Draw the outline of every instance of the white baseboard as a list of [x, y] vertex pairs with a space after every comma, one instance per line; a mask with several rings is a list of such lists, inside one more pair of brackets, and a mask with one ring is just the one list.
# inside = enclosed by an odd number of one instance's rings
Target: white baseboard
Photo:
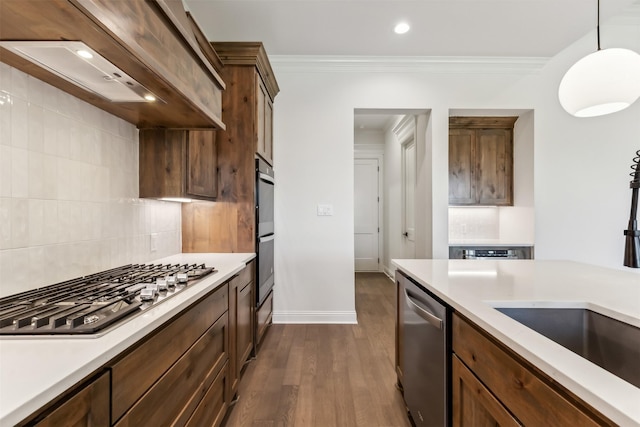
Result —
[[298, 311], [278, 312], [274, 311], [272, 321], [275, 324], [357, 324], [357, 316], [355, 311], [332, 311], [328, 312], [316, 311]]
[[391, 280], [394, 282], [395, 282], [395, 269], [392, 269], [386, 266], [384, 268], [384, 272], [389, 278]]

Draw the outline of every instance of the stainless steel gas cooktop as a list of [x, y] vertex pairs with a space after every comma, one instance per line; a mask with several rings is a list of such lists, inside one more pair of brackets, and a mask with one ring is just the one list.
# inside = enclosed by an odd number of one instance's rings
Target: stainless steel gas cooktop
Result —
[[123, 322], [138, 313], [162, 302], [216, 270], [203, 264], [132, 264], [6, 297], [0, 299], [0, 335], [64, 335], [93, 334], [119, 322]]

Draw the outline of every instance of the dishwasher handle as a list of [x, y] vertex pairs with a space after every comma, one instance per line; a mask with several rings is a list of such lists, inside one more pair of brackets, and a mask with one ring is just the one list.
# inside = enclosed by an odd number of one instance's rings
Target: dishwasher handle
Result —
[[414, 312], [423, 319], [441, 331], [443, 328], [443, 320], [419, 306], [412, 300], [408, 293], [406, 289], [404, 289], [405, 294], [407, 306]]

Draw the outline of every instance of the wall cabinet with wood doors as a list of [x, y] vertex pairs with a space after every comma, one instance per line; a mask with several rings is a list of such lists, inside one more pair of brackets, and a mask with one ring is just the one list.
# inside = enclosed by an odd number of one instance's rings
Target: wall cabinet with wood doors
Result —
[[486, 425], [499, 426], [540, 426], [544, 425], [565, 426], [611, 426], [615, 424], [547, 377], [528, 362], [517, 355], [489, 336], [478, 327], [458, 314], [453, 314], [452, 345], [453, 349], [452, 378], [452, 395], [453, 427]]
[[236, 396], [243, 368], [253, 351], [253, 323], [255, 307], [254, 285], [255, 281], [255, 261], [251, 261], [244, 270], [231, 280], [229, 286], [229, 321], [230, 325], [229, 344], [230, 353], [229, 368], [229, 381], [230, 391], [227, 396], [232, 399]]
[[449, 124], [449, 205], [491, 205], [496, 206], [513, 205], [513, 126], [518, 117], [450, 117]]
[[216, 132], [207, 130], [144, 129], [139, 132], [139, 193], [141, 198], [181, 198], [207, 200], [215, 200], [217, 196], [217, 165]]
[[[224, 65], [223, 77], [228, 84], [236, 89], [240, 85], [244, 86], [248, 91], [250, 99], [243, 115], [249, 126], [246, 130], [250, 132], [250, 136], [253, 141], [253, 151], [262, 157], [269, 165], [273, 167], [273, 102], [279, 89], [266, 53], [262, 43], [256, 42], [213, 42], [212, 45]], [[223, 98], [223, 108], [226, 120], [231, 121], [234, 117], [230, 114], [225, 106], [226, 100], [237, 104], [240, 100], [231, 101], [232, 96], [237, 98], [238, 93], [233, 93], [229, 91]]]
[[[142, 128], [161, 127], [170, 128], [208, 128], [225, 129], [221, 117], [221, 99], [225, 84], [199, 46], [197, 36], [180, 0], [67, 0], [43, 1], [1, 0], [0, 5], [0, 40], [30, 42], [54, 41], [59, 45], [63, 41], [80, 41], [97, 54], [106, 59], [106, 63], [91, 66], [80, 60], [66, 72], [70, 77], [64, 78], [59, 74], [24, 58], [34, 55], [34, 48], [23, 45], [19, 48], [4, 45], [0, 50], [1, 61]], [[112, 88], [101, 93], [87, 88], [95, 81], [101, 81], [104, 76], [108, 77], [129, 96], [114, 96]], [[63, 65], [76, 60], [75, 48], [62, 46], [48, 57], [64, 57]], [[147, 102], [142, 96], [150, 92], [160, 99], [155, 102]], [[51, 42], [44, 49], [37, 46], [36, 50], [52, 52]], [[81, 75], [86, 75], [86, 82], [81, 85], [76, 84]], [[126, 87], [136, 87], [130, 94]], [[140, 95], [131, 101], [132, 93]], [[134, 86], [133, 81], [139, 82], [141, 86]]]
[[[271, 131], [272, 103], [279, 89], [262, 43], [236, 42], [213, 43], [213, 46], [224, 66], [220, 73], [227, 85], [223, 98], [223, 118], [227, 126], [225, 131], [216, 131], [218, 174], [218, 188], [217, 203], [191, 203], [182, 205], [182, 226], [183, 252], [256, 252], [256, 214], [255, 193], [256, 177], [255, 158], [260, 143], [266, 147], [272, 145]], [[273, 153], [271, 148], [263, 148], [264, 153]], [[262, 138], [265, 144], [258, 142]]]

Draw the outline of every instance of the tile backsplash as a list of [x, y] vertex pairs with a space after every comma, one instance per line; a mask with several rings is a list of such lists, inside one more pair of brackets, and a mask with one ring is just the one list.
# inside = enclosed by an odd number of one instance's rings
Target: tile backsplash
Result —
[[[138, 132], [135, 126], [5, 64], [0, 63], [0, 297], [124, 264], [143, 262], [181, 252], [181, 208], [179, 204], [138, 198]], [[151, 251], [151, 239], [155, 241], [156, 251]]]

